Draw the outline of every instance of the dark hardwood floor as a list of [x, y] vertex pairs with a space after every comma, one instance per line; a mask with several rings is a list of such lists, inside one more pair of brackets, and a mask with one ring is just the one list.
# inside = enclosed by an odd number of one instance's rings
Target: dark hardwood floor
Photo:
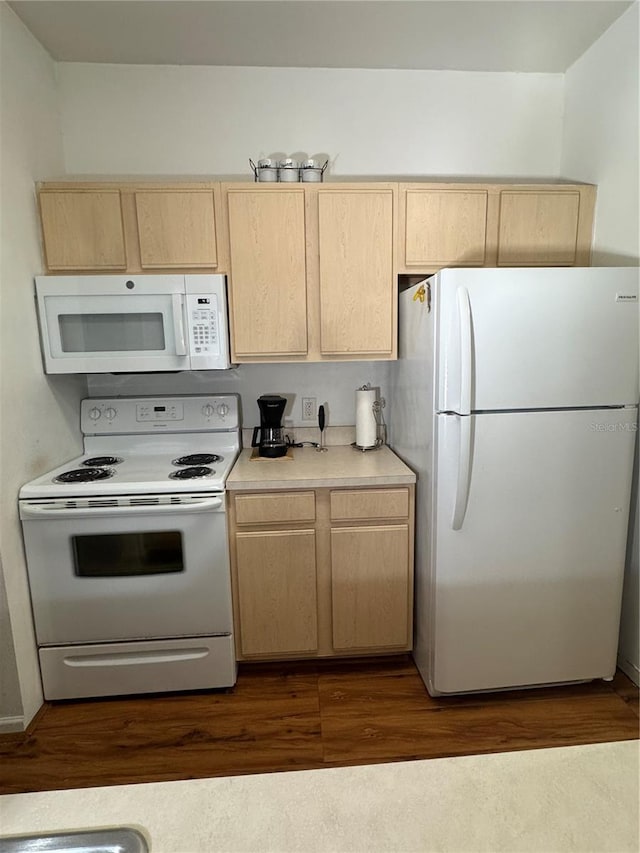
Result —
[[308, 662], [242, 666], [233, 692], [207, 692], [64, 702], [46, 705], [26, 734], [0, 736], [0, 793], [9, 793], [184, 779], [530, 749], [638, 738], [638, 689], [620, 671], [612, 682], [447, 698], [430, 698], [409, 656], [355, 662]]

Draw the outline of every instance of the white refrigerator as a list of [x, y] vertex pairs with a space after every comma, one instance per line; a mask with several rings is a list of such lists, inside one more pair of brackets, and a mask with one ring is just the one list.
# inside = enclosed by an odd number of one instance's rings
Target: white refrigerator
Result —
[[399, 294], [399, 359], [393, 370], [388, 418], [390, 445], [417, 474], [414, 659], [430, 693], [436, 695], [611, 678], [615, 670], [638, 403], [638, 270], [634, 268], [505, 268], [497, 269], [447, 269]]

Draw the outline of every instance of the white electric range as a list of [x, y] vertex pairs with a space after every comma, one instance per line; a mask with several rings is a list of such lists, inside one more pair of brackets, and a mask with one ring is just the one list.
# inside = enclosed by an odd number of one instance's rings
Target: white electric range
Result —
[[237, 395], [200, 395], [196, 396], [87, 399], [80, 404], [85, 453], [21, 487], [19, 501], [34, 618], [45, 697], [55, 699], [210, 688], [233, 686], [236, 676], [224, 485], [241, 447]]

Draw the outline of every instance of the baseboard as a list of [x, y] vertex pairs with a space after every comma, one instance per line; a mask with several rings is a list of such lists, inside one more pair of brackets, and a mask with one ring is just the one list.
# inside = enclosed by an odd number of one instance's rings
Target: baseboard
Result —
[[627, 660], [619, 654], [617, 662], [619, 668], [633, 681], [636, 686], [640, 686], [640, 670], [638, 666]]
[[7, 733], [23, 732], [25, 730], [24, 717], [22, 716], [15, 716], [13, 717], [6, 717], [0, 718], [0, 734]]

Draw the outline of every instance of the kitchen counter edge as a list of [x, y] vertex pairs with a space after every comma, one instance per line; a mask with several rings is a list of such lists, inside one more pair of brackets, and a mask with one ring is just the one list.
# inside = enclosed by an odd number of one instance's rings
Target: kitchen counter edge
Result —
[[387, 445], [376, 450], [364, 452], [349, 446], [330, 446], [326, 453], [318, 453], [315, 448], [294, 448], [292, 459], [269, 459], [251, 460], [252, 450], [246, 449], [242, 451], [227, 479], [226, 488], [228, 492], [256, 490], [287, 490], [303, 488], [346, 487], [409, 484], [415, 483], [416, 475]]

